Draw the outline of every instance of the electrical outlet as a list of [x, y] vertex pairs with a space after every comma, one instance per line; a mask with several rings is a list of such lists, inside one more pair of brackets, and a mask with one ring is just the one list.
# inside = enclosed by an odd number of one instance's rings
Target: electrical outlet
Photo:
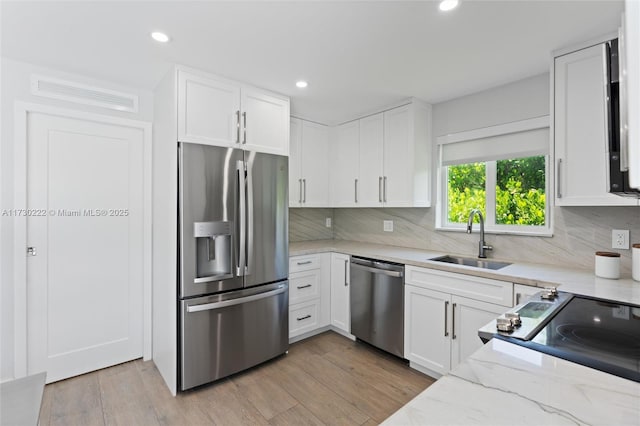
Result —
[[613, 229], [612, 232], [612, 249], [629, 249], [629, 230], [617, 230]]
[[391, 220], [384, 220], [383, 223], [383, 231], [388, 232], [393, 232], [393, 221]]
[[332, 219], [329, 217], [328, 216], [325, 220], [325, 225], [327, 228], [331, 228], [332, 224]]

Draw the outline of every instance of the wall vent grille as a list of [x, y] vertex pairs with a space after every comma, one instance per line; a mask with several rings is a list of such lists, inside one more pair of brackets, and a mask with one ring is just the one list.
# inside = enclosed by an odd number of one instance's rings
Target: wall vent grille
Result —
[[79, 83], [38, 75], [32, 75], [31, 84], [31, 90], [33, 95], [68, 101], [81, 104], [100, 107], [120, 111], [138, 113], [138, 96], [93, 86], [84, 85]]

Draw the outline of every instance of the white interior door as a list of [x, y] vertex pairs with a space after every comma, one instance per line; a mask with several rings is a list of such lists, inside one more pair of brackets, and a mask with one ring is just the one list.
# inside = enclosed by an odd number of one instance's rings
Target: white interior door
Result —
[[143, 326], [143, 130], [134, 128], [30, 112], [27, 119], [28, 144], [27, 149], [27, 205], [30, 215], [27, 219], [27, 243], [36, 250], [35, 256], [27, 256], [27, 369], [29, 374], [47, 370], [47, 383], [130, 360], [142, 356]]

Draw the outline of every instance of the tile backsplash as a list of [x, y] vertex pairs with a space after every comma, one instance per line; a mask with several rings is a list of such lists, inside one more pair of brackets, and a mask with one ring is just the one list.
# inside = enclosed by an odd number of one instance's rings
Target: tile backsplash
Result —
[[[470, 235], [463, 232], [435, 231], [435, 208], [380, 208], [358, 209], [336, 209], [290, 209], [290, 241], [300, 241], [331, 238], [417, 248], [434, 251], [476, 256], [478, 237], [477, 231]], [[486, 241], [495, 248], [488, 257], [516, 261], [549, 264], [593, 270], [595, 250], [618, 251], [621, 255], [621, 273], [623, 277], [631, 277], [631, 250], [611, 250], [611, 229], [629, 229], [631, 243], [640, 243], [640, 207], [555, 207], [554, 212], [555, 226], [553, 237], [541, 237], [487, 234]], [[383, 232], [383, 220], [393, 220], [393, 232]], [[333, 217], [333, 229], [324, 227], [326, 217]]]

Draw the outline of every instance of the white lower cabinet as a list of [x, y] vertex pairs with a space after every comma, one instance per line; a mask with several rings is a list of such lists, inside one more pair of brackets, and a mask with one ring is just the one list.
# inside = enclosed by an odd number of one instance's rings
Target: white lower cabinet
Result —
[[507, 307], [492, 304], [454, 295], [451, 298], [452, 321], [451, 328], [451, 368], [454, 368], [481, 347], [484, 345], [478, 335], [478, 329], [485, 325], [507, 310]]
[[451, 363], [450, 358], [450, 341], [448, 320], [450, 300], [450, 295], [436, 291], [429, 290], [411, 285], [405, 285], [405, 346], [404, 350], [405, 358], [412, 362], [441, 374], [445, 373], [450, 370]]
[[294, 337], [314, 330], [320, 327], [320, 312], [321, 304], [320, 300], [316, 299], [308, 302], [304, 302], [290, 305], [289, 312], [289, 338]]
[[291, 257], [289, 263], [289, 338], [293, 338], [329, 325], [330, 319], [330, 279], [331, 255], [327, 253]]
[[511, 283], [408, 266], [406, 270], [405, 301], [405, 356], [413, 366], [435, 375], [445, 374], [482, 346], [477, 330], [511, 307], [513, 288]]
[[350, 333], [350, 279], [349, 268], [350, 256], [345, 254], [331, 253], [331, 325], [347, 333]]
[[528, 300], [534, 294], [539, 292], [543, 290], [543, 289], [539, 287], [519, 284], [514, 284], [514, 297], [513, 306], [518, 305]]

